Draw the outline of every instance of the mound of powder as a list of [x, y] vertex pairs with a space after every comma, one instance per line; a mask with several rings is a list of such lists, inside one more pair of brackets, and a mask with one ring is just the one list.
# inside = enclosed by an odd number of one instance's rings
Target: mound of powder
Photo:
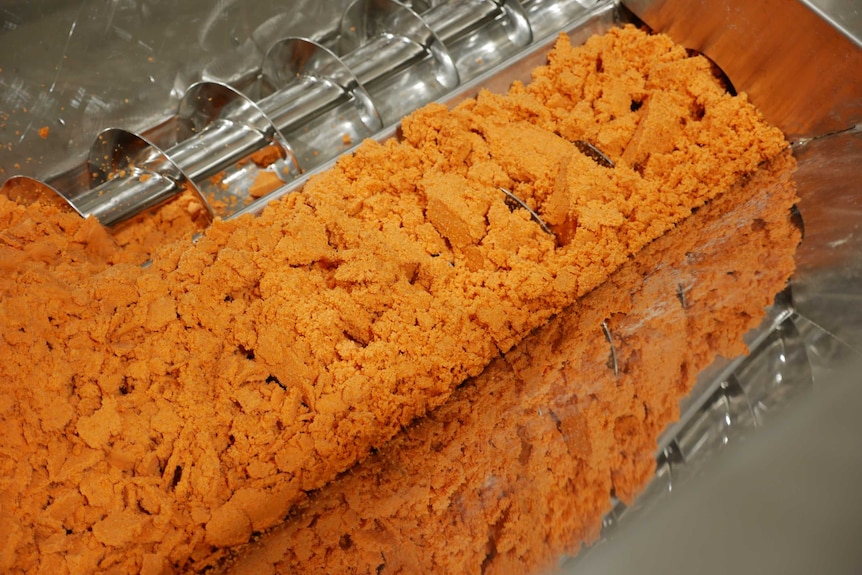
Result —
[[[406, 429], [374, 455], [316, 493], [280, 527], [269, 532], [221, 567], [232, 575], [376, 573], [491, 574], [545, 572], [564, 554], [596, 539], [614, 495], [629, 504], [654, 471], [657, 437], [678, 415], [679, 400], [690, 390], [697, 374], [719, 353], [731, 358], [741, 352], [742, 335], [759, 321], [775, 294], [787, 284], [800, 235], [789, 212], [796, 199], [791, 177], [796, 165], [788, 151], [743, 185], [738, 185], [650, 245], [606, 281], [455, 391], [447, 403]], [[613, 336], [613, 353], [601, 325], [604, 321]]]
[[[257, 216], [214, 222], [195, 245], [180, 240], [155, 251], [147, 268], [122, 261], [122, 249], [91, 221], [73, 222], [37, 205], [23, 210], [0, 198], [0, 431], [6, 439], [0, 449], [0, 569], [7, 571], [155, 573], [208, 566], [254, 535], [279, 523], [297, 503], [387, 442], [402, 427], [448, 400], [454, 389], [569, 304], [601, 285], [616, 269], [703, 205], [787, 149], [781, 132], [766, 125], [744, 96], [727, 95], [703, 58], [691, 58], [670, 40], [630, 28], [615, 30], [576, 49], [562, 39], [529, 85], [514, 85], [507, 96], [485, 93], [450, 110], [433, 104], [404, 119], [401, 140], [366, 142], [352, 155]], [[524, 209], [513, 208], [500, 187], [510, 190], [548, 223], [555, 235], [547, 234]], [[584, 153], [584, 141], [598, 148], [614, 162], [613, 168]]]

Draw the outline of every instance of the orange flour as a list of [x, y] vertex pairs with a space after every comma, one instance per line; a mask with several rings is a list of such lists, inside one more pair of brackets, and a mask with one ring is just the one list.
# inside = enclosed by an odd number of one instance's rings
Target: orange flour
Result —
[[[601, 285], [620, 265], [788, 146], [779, 131], [766, 125], [745, 98], [726, 95], [702, 58], [691, 58], [667, 39], [626, 27], [574, 49], [562, 39], [529, 85], [514, 85], [507, 96], [484, 93], [452, 110], [433, 104], [404, 119], [402, 141], [368, 142], [297, 192], [271, 204], [260, 216], [214, 222], [196, 244], [173, 242], [153, 253], [146, 269], [125, 262], [122, 248], [92, 221], [77, 222], [38, 206], [22, 209], [0, 198], [0, 434], [0, 503], [5, 523], [0, 535], [0, 571], [155, 573], [207, 567], [256, 534], [279, 523], [297, 503], [388, 441], [400, 428], [448, 400], [454, 389], [569, 304]], [[510, 190], [561, 232], [556, 242], [521, 209], [510, 209], [498, 187]], [[579, 139], [592, 143], [616, 162], [613, 168], [602, 167], [574, 146]]]
[[[222, 567], [231, 575], [382, 573], [500, 574], [546, 572], [563, 556], [596, 539], [602, 527], [602, 516], [610, 510], [612, 494], [629, 504], [655, 470], [656, 438], [678, 415], [679, 400], [691, 389], [697, 375], [718, 353], [731, 357], [741, 352], [741, 336], [762, 318], [764, 309], [787, 283], [800, 235], [789, 216], [796, 197], [790, 179], [796, 165], [788, 151], [744, 184], [735, 187], [653, 243], [611, 275], [609, 279], [455, 391], [447, 403], [403, 431], [378, 452], [314, 494], [283, 525], [264, 535]], [[601, 326], [605, 320], [612, 334], [619, 375], [614, 374], [609, 345]]]

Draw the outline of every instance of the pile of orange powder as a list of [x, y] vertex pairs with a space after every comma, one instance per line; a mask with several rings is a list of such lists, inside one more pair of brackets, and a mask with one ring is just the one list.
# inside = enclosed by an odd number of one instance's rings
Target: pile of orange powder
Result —
[[483, 373], [459, 387], [445, 404], [406, 429], [375, 454], [311, 496], [282, 524], [225, 560], [216, 572], [234, 575], [385, 573], [509, 574], [549, 572], [563, 558], [599, 537], [603, 516], [611, 510], [612, 495], [629, 505], [654, 474], [658, 435], [679, 416], [679, 400], [690, 391], [698, 373], [719, 354], [730, 358], [745, 352], [741, 336], [757, 324], [793, 269], [793, 256], [801, 235], [789, 216], [796, 197], [791, 178], [795, 165], [788, 152], [749, 180], [733, 188], [643, 250], [592, 291], [492, 363]]
[[[125, 243], [96, 224], [40, 206], [21, 207], [0, 197], [0, 432], [5, 436], [0, 451], [0, 570], [11, 572], [154, 574], [207, 568], [281, 521], [306, 498], [385, 444], [404, 426], [446, 402], [458, 386], [560, 312], [607, 281], [607, 277], [702, 206], [784, 156], [787, 145], [779, 131], [766, 125], [745, 98], [728, 96], [704, 59], [690, 57], [667, 39], [627, 27], [573, 48], [563, 38], [529, 85], [515, 85], [506, 96], [485, 93], [450, 110], [433, 104], [404, 119], [400, 141], [370, 142], [258, 216], [213, 223], [197, 243], [175, 240], [152, 252], [130, 233]], [[501, 186], [523, 200], [552, 230], [550, 235], [523, 209], [511, 206]], [[615, 162], [611, 167], [582, 152], [577, 142], [589, 142]], [[176, 218], [193, 221], [196, 211], [188, 206]], [[142, 253], [153, 265], [140, 268]]]

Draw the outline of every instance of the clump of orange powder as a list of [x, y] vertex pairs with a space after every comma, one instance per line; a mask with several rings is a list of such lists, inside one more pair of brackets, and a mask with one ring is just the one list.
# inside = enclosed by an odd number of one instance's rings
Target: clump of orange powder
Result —
[[[596, 540], [614, 495], [629, 504], [654, 471], [657, 436], [678, 416], [679, 400], [690, 390], [697, 374], [719, 353], [731, 358], [741, 352], [741, 336], [762, 318], [764, 309], [787, 283], [800, 233], [790, 220], [790, 209], [796, 199], [791, 177], [795, 165], [788, 151], [744, 184], [735, 187], [653, 243], [588, 294], [455, 391], [448, 402], [402, 432], [377, 453], [310, 497], [283, 525], [266, 534], [222, 566], [222, 572], [234, 575], [376, 573], [504, 574], [545, 572], [563, 555]], [[613, 352], [601, 325], [604, 321], [612, 334]]]
[[[0, 350], [0, 502], [7, 528], [0, 532], [0, 569], [12, 571], [161, 573], [172, 569], [203, 568], [282, 520], [292, 507], [387, 441], [405, 425], [448, 400], [454, 389], [573, 301], [601, 285], [613, 271], [698, 208], [787, 148], [780, 132], [767, 126], [745, 98], [726, 95], [702, 58], [691, 58], [667, 39], [625, 27], [574, 49], [562, 40], [528, 86], [514, 85], [507, 96], [486, 93], [451, 110], [434, 104], [404, 119], [402, 141], [368, 142], [297, 192], [269, 206], [261, 216], [214, 222], [195, 245], [180, 241], [157, 251], [146, 269], [122, 262], [91, 221], [70, 224], [56, 214], [21, 210], [0, 199], [0, 319], [3, 326]], [[520, 197], [558, 233], [545, 234], [524, 209], [511, 209], [500, 186]], [[613, 168], [600, 165], [579, 150], [575, 141], [589, 141], [616, 162]]]

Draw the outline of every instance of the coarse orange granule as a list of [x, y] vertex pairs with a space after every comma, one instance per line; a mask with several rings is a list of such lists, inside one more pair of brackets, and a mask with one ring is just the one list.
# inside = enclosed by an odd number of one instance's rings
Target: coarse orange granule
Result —
[[248, 159], [250, 161], [260, 168], [266, 168], [278, 160], [285, 157], [284, 149], [275, 144], [271, 144], [253, 153]]
[[254, 181], [248, 191], [248, 193], [251, 198], [260, 198], [270, 193], [276, 189], [285, 185], [278, 175], [268, 170], [262, 170], [257, 175]]

